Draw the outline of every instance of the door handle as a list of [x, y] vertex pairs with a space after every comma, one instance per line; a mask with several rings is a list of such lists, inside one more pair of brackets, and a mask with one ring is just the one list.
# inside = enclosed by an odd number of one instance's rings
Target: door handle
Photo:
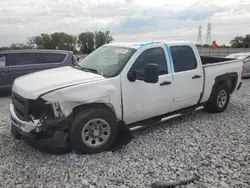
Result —
[[165, 81], [161, 83], [160, 82], [160, 86], [162, 86], [171, 84], [171, 82], [169, 81]]
[[193, 79], [197, 79], [202, 77], [200, 75], [196, 75], [191, 78]]

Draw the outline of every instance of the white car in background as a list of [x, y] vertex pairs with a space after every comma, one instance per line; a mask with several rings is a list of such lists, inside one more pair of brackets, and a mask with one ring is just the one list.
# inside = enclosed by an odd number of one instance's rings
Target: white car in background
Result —
[[228, 58], [239, 59], [243, 59], [244, 66], [243, 67], [243, 78], [250, 77], [250, 52], [245, 52], [241, 53], [234, 53], [227, 56], [225, 57]]

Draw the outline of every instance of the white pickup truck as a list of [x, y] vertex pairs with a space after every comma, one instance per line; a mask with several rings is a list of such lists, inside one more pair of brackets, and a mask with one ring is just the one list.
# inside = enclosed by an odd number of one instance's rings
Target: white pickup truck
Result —
[[31, 137], [37, 140], [52, 137], [59, 131], [67, 135], [66, 141], [73, 150], [82, 153], [94, 153], [106, 150], [112, 145], [119, 136], [118, 131], [121, 125], [125, 125], [130, 128], [137, 123], [157, 122], [167, 117], [193, 111], [198, 107], [204, 107], [208, 112], [219, 113], [226, 109], [232, 93], [242, 85], [241, 81], [243, 62], [239, 60], [234, 60], [225, 58], [205, 57], [200, 57], [195, 45], [189, 42], [172, 42], [163, 41], [159, 42], [139, 43], [113, 43], [104, 45], [93, 52], [79, 63], [77, 68], [65, 67], [42, 71], [23, 76], [15, 80], [12, 89], [12, 101], [10, 108], [12, 126], [11, 133], [16, 138]]

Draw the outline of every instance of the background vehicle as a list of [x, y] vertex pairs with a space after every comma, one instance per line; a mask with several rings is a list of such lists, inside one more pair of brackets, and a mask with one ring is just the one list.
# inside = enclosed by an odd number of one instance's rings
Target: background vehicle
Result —
[[9, 105], [12, 119], [12, 133], [15, 138], [32, 136], [38, 139], [48, 138], [48, 131], [53, 140], [53, 134], [49, 131], [54, 131], [54, 135], [61, 131], [63, 137], [60, 141], [69, 140], [70, 146], [79, 153], [94, 153], [108, 149], [117, 140], [120, 128], [124, 125], [131, 127], [138, 123], [156, 122], [168, 117], [194, 111], [203, 105], [208, 112], [219, 113], [226, 109], [232, 93], [241, 86], [242, 60], [234, 60], [226, 58], [200, 57], [195, 45], [188, 42], [153, 42], [140, 44], [128, 43], [112, 43], [100, 47], [80, 62], [78, 68], [64, 67], [40, 72], [21, 77], [15, 80], [13, 87], [13, 102]]
[[250, 77], [250, 52], [245, 52], [243, 53], [234, 53], [227, 56], [225, 57], [228, 58], [239, 59], [243, 60], [244, 65], [243, 68], [243, 78], [245, 78]]
[[30, 73], [47, 69], [65, 66], [74, 66], [74, 63], [77, 61], [74, 56], [72, 52], [68, 51], [54, 50], [35, 50], [18, 50], [4, 51], [0, 52], [0, 89], [10, 89], [15, 79], [20, 76]]

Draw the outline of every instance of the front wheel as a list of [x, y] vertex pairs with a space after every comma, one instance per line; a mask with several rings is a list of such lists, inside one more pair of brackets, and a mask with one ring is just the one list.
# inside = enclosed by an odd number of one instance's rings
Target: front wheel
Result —
[[88, 154], [101, 152], [108, 149], [112, 145], [116, 138], [117, 134], [117, 123], [115, 115], [110, 111], [106, 109], [101, 108], [97, 109], [88, 109], [84, 110], [76, 115], [72, 125], [70, 129], [70, 142], [72, 149], [79, 153], [88, 153]]
[[227, 85], [223, 84], [219, 84], [221, 85], [218, 85], [212, 94], [211, 98], [209, 100], [205, 105], [206, 110], [209, 112], [214, 113], [218, 113], [222, 112], [227, 108], [230, 98], [230, 93], [229, 93]]

